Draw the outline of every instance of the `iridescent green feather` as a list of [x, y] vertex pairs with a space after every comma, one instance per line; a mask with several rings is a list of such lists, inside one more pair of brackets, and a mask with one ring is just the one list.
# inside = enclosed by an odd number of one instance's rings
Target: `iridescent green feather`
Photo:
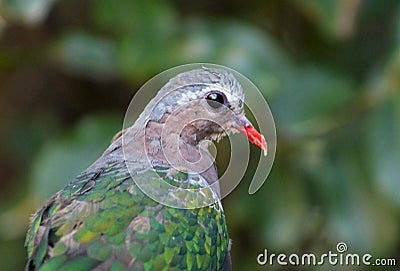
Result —
[[[114, 270], [221, 270], [228, 249], [228, 234], [224, 216], [218, 202], [214, 205], [195, 209], [176, 209], [159, 204], [148, 197], [136, 186], [124, 164], [115, 162], [106, 167], [83, 173], [64, 189], [57, 194], [36, 214], [26, 240], [29, 259], [26, 270], [89, 270], [95, 267]], [[140, 177], [152, 182], [161, 176], [168, 182], [181, 184], [188, 174], [180, 172], [168, 177], [165, 173], [168, 168], [164, 166], [152, 171], [141, 172]]]

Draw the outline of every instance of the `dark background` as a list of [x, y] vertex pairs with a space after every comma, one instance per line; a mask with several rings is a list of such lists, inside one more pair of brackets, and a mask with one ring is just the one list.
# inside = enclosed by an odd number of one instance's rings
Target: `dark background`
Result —
[[[210, 62], [231, 67], [246, 75], [258, 86], [269, 103], [277, 125], [278, 141], [277, 157], [268, 180], [256, 194], [250, 196], [247, 192], [251, 176], [247, 176], [235, 191], [223, 200], [233, 243], [233, 262], [236, 270], [266, 270], [257, 265], [256, 258], [266, 247], [270, 253], [326, 253], [330, 250], [336, 253], [336, 243], [346, 241], [350, 253], [369, 253], [376, 257], [396, 257], [400, 265], [400, 16], [399, 1], [344, 0], [228, 1], [158, 1], [98, 0], [94, 1], [2, 0], [0, 11], [0, 270], [22, 270], [26, 256], [23, 244], [29, 216], [50, 195], [59, 189], [101, 154], [114, 134], [121, 128], [125, 111], [136, 90], [148, 79], [167, 68], [191, 62]], [[373, 270], [377, 267], [351, 266], [347, 270]], [[326, 265], [316, 270], [346, 270], [346, 267], [330, 267]], [[267, 270], [292, 270], [296, 268], [274, 266]], [[303, 267], [308, 271], [315, 267]]]

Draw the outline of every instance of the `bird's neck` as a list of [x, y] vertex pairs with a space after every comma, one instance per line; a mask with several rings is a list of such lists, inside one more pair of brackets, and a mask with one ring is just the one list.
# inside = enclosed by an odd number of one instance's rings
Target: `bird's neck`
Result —
[[193, 173], [198, 173], [206, 179], [209, 184], [212, 184], [219, 179], [214, 165], [214, 161], [208, 151], [182, 139], [181, 135], [171, 131], [165, 131], [165, 123], [159, 122], [149, 121], [143, 129], [143, 125], [135, 125], [124, 130], [115, 137], [113, 142], [99, 160], [99, 164], [106, 163], [110, 160], [122, 160], [140, 164], [147, 163], [168, 165], [172, 168]]
[[194, 127], [187, 126], [182, 130], [168, 127], [170, 124], [162, 122], [149, 121], [146, 126], [143, 133], [147, 154], [150, 159], [165, 164], [170, 165], [174, 168], [180, 170], [198, 173], [211, 183], [217, 180], [217, 173], [214, 164], [214, 160], [207, 149], [203, 147], [200, 147], [196, 137], [196, 133], [192, 134]]
[[167, 162], [171, 160], [178, 161], [183, 159], [191, 163], [194, 163], [202, 157], [196, 139], [196, 135], [191, 134], [186, 128], [180, 133], [168, 128], [168, 125], [162, 122], [149, 121], [146, 126], [143, 134], [147, 152], [149, 156], [155, 157], [159, 160]]

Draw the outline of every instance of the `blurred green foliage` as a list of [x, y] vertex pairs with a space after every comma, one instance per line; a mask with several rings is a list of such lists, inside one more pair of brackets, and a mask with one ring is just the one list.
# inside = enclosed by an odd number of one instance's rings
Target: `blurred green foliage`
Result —
[[[256, 256], [265, 248], [274, 253], [324, 253], [334, 249], [339, 241], [347, 242], [350, 252], [369, 253], [376, 257], [396, 257], [400, 265], [400, 64], [400, 10], [398, 1], [347, 0], [228, 1], [159, 1], [99, 0], [93, 1], [5, 0], [0, 3], [0, 142], [0, 256], [1, 270], [21, 270], [25, 260], [24, 237], [29, 215], [51, 195], [98, 157], [121, 126], [124, 112], [133, 94], [147, 79], [172, 66], [192, 62], [210, 62], [229, 66], [249, 77], [263, 92], [275, 117], [278, 134], [277, 158], [268, 181], [256, 195], [247, 195], [249, 178], [245, 179], [234, 192], [223, 201], [233, 241], [233, 262], [236, 270], [264, 270], [256, 263]], [[340, 270], [371, 270], [354, 266]], [[273, 265], [269, 270], [292, 270]], [[330, 270], [327, 265], [314, 270]]]

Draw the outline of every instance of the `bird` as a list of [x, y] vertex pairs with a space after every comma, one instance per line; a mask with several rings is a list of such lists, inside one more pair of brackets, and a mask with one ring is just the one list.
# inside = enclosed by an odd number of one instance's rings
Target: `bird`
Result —
[[[209, 163], [207, 146], [212, 142], [232, 133], [241, 133], [266, 153], [267, 144], [264, 138], [244, 115], [244, 91], [238, 80], [229, 72], [223, 69], [211, 67], [202, 67], [183, 72], [173, 77], [161, 88], [132, 125], [118, 133], [112, 140], [111, 144], [96, 161], [45, 202], [32, 217], [26, 237], [27, 259], [25, 270], [213, 270], [233, 270], [230, 254], [231, 242], [220, 197], [217, 169], [214, 163]], [[168, 189], [156, 192], [159, 182], [168, 183]], [[184, 194], [188, 189], [203, 189], [204, 193]], [[205, 148], [202, 142], [208, 142]]]

